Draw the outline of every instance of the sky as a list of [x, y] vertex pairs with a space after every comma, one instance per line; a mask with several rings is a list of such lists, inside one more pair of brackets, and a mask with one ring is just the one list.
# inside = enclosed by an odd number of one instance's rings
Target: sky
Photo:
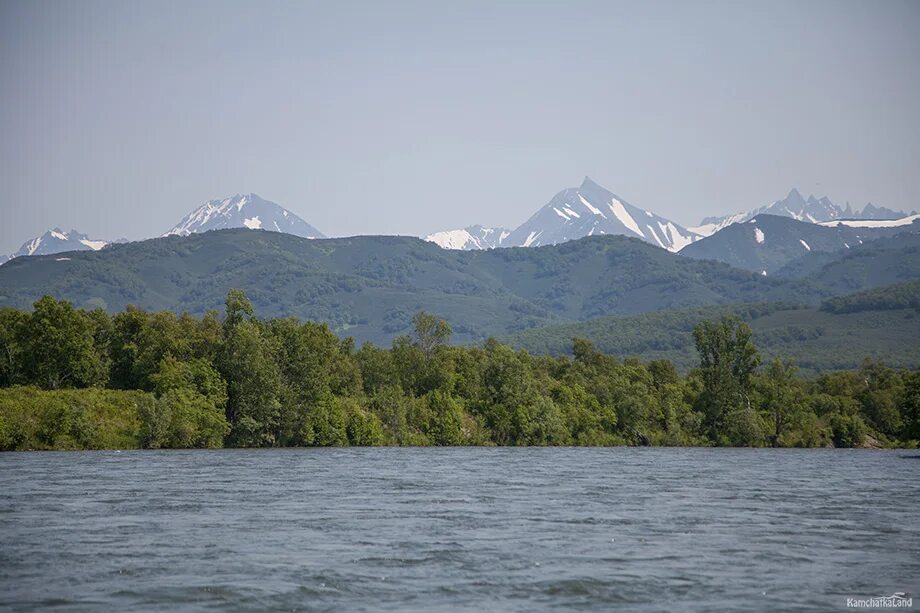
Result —
[[577, 186], [586, 174], [623, 199], [688, 226], [705, 216], [755, 208], [784, 196], [791, 188], [859, 206], [869, 201], [900, 210], [920, 210], [920, 1], [601, 2], [255, 2], [0, 1], [0, 254], [51, 227], [75, 228], [96, 238], [143, 238], [162, 234], [204, 201], [252, 191], [293, 211], [328, 235], [387, 234], [417, 235], [474, 224], [515, 227], [566, 187]]

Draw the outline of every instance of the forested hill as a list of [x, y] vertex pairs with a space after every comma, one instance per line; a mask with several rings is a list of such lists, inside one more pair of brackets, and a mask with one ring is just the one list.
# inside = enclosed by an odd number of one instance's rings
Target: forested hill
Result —
[[[827, 285], [819, 275], [793, 281], [764, 277], [714, 262], [690, 260], [634, 239], [617, 236], [592, 237], [555, 246], [470, 252], [446, 251], [419, 239], [404, 237], [363, 237], [311, 240], [285, 234], [241, 229], [209, 232], [186, 237], [174, 236], [114, 246], [97, 252], [78, 252], [19, 258], [0, 267], [0, 305], [26, 308], [45, 293], [84, 307], [103, 307], [113, 313], [132, 303], [143, 308], [200, 314], [210, 309], [220, 309], [230, 288], [244, 288], [261, 317], [293, 316], [328, 323], [336, 332], [383, 343], [408, 330], [414, 313], [423, 310], [439, 314], [453, 325], [457, 342], [467, 342], [548, 324], [582, 320], [600, 316], [719, 304], [776, 301], [817, 304], [822, 298], [878, 285], [873, 275], [861, 275], [856, 288], [849, 282]], [[864, 270], [871, 268], [865, 259], [859, 263]]]
[[920, 233], [903, 233], [895, 236], [878, 239], [835, 253], [813, 251], [791, 262], [777, 271], [774, 276], [785, 278], [808, 278], [815, 279], [830, 291], [837, 294], [850, 293], [920, 278]]
[[920, 363], [920, 281], [911, 281], [826, 300], [819, 308], [777, 304], [747, 304], [659, 311], [637, 315], [613, 316], [522, 331], [506, 338], [512, 346], [540, 354], [562, 355], [570, 353], [573, 338], [589, 338], [603, 352], [619, 357], [638, 357], [646, 360], [667, 359], [684, 372], [696, 364], [697, 358], [692, 331], [699, 322], [709, 318], [729, 315], [738, 317], [750, 325], [754, 339], [767, 359], [777, 357], [792, 358], [802, 370], [809, 373], [857, 368], [867, 356], [899, 367], [916, 368]]

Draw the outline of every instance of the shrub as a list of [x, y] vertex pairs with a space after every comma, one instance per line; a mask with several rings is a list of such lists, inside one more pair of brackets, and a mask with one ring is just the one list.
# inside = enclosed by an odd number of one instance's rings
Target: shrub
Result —
[[832, 417], [830, 422], [832, 433], [832, 440], [835, 447], [842, 448], [848, 448], [855, 447], [861, 444], [865, 435], [866, 429], [864, 422], [858, 415], [837, 414]]

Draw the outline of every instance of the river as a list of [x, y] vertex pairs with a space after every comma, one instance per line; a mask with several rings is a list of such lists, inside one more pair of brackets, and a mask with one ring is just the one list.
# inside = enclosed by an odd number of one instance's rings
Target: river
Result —
[[920, 592], [920, 452], [867, 450], [474, 448], [344, 449], [0, 453], [0, 607], [18, 610], [533, 610], [559, 608], [594, 610], [841, 610], [848, 599]]

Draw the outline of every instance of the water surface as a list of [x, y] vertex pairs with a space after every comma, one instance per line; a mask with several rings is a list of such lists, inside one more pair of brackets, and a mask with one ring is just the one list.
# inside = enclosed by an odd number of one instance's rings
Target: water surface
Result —
[[13, 609], [156, 610], [530, 610], [552, 608], [608, 610], [844, 609], [846, 596], [886, 596], [896, 592], [920, 593], [920, 460], [916, 452], [827, 450], [390, 448], [384, 449], [326, 449], [38, 453], [0, 453], [0, 604]]

